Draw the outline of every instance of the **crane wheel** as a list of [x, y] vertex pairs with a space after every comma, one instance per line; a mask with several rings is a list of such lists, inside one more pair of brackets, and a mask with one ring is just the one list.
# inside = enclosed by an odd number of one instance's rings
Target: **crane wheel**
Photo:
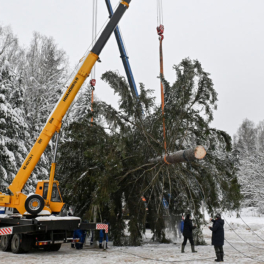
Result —
[[24, 251], [22, 247], [22, 235], [20, 234], [14, 234], [12, 239], [11, 242], [11, 251], [16, 254], [23, 253]]
[[43, 197], [39, 195], [35, 194], [34, 195], [30, 195], [30, 196], [26, 198], [25, 204], [25, 208], [27, 212], [33, 215], [37, 215], [39, 213], [43, 210], [45, 204], [44, 201]]
[[12, 235], [5, 235], [1, 236], [1, 247], [2, 251], [9, 251], [11, 248], [11, 243]]

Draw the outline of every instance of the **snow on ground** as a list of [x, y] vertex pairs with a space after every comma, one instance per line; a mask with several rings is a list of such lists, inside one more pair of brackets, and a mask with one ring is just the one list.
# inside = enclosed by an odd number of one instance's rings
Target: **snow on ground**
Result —
[[[205, 240], [208, 245], [195, 247], [199, 253], [191, 253], [191, 249], [188, 243], [184, 254], [180, 253], [180, 248], [181, 240], [177, 239], [176, 244], [161, 244], [150, 242], [151, 233], [147, 231], [144, 245], [140, 247], [113, 247], [109, 241], [109, 249], [105, 251], [85, 246], [83, 250], [78, 250], [70, 248], [70, 244], [64, 244], [59, 252], [44, 252], [40, 250], [34, 250], [29, 253], [17, 255], [0, 251], [0, 263], [10, 264], [9, 263], [33, 264], [38, 263], [57, 263], [64, 264], [82, 263], [101, 264], [116, 263], [120, 264], [125, 263], [149, 264], [158, 263], [189, 263], [193, 264], [208, 263], [214, 263], [215, 256], [213, 246], [210, 245], [211, 239], [211, 232], [206, 225], [203, 230]], [[224, 248], [225, 254], [225, 263], [264, 263], [264, 216], [259, 214], [251, 208], [247, 208], [241, 212], [242, 219], [253, 229], [251, 229], [239, 218], [237, 218], [235, 213], [228, 213], [222, 216], [226, 219], [225, 229], [225, 235], [226, 239]], [[234, 231], [240, 236], [239, 238]]]

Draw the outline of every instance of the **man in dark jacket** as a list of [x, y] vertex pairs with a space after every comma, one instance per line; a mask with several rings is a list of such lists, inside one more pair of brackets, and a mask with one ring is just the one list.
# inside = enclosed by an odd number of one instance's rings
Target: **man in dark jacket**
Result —
[[218, 212], [215, 217], [215, 221], [214, 219], [210, 219], [213, 223], [213, 227], [209, 227], [209, 228], [212, 232], [212, 245], [214, 245], [215, 250], [217, 259], [214, 261], [218, 262], [222, 262], [223, 261], [224, 251], [223, 253], [224, 237], [224, 220], [221, 219], [221, 216]]
[[196, 251], [195, 251], [193, 237], [192, 230], [196, 228], [197, 227], [192, 225], [192, 221], [190, 215], [191, 214], [187, 214], [185, 219], [184, 221], [184, 225], [183, 232], [184, 240], [182, 244], [181, 253], [184, 253], [184, 249], [187, 242], [187, 240], [188, 238], [191, 244], [192, 252], [198, 252]]

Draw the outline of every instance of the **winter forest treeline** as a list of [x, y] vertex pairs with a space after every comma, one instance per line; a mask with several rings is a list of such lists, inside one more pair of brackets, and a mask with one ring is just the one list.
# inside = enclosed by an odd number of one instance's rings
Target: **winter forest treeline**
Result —
[[[91, 91], [86, 83], [63, 122], [58, 153], [56, 177], [60, 182], [61, 190], [64, 200], [75, 207], [75, 213], [87, 220], [92, 220], [92, 208], [96, 205], [99, 209], [98, 220], [107, 219], [111, 225], [111, 233], [116, 245], [124, 244], [125, 219], [129, 219], [128, 228], [130, 235], [128, 243], [132, 245], [140, 245], [147, 221], [152, 231], [154, 240], [165, 241], [165, 227], [168, 220], [188, 211], [193, 213], [198, 227], [202, 221], [202, 202], [210, 213], [225, 210], [237, 210], [242, 206], [257, 206], [263, 211], [263, 176], [264, 126], [261, 122], [256, 128], [250, 120], [244, 121], [233, 141], [226, 132], [210, 127], [210, 123], [213, 119], [213, 112], [217, 107], [217, 94], [209, 73], [205, 72], [199, 61], [186, 58], [173, 67], [177, 77], [172, 85], [163, 79], [165, 90], [165, 109], [167, 148], [169, 153], [203, 144], [207, 151], [206, 159], [200, 161], [169, 165], [163, 162], [153, 163], [149, 160], [164, 154], [163, 141], [162, 118], [160, 107], [156, 105], [151, 90], [140, 84], [140, 95], [138, 101], [133, 97], [125, 78], [112, 71], [103, 74], [102, 78], [119, 98], [119, 109], [115, 109], [110, 105], [97, 99], [94, 105], [94, 122], [91, 126]], [[0, 191], [4, 191], [12, 181], [45, 123], [47, 118], [67, 85], [70, 74], [67, 56], [58, 46], [54, 40], [35, 32], [28, 48], [20, 46], [17, 38], [9, 27], [0, 26]], [[38, 180], [47, 179], [52, 158], [54, 142], [50, 142], [23, 191], [33, 192]], [[147, 202], [142, 202], [143, 195]]]
[[[67, 57], [64, 51], [58, 49], [53, 39], [43, 36], [38, 33], [33, 34], [30, 46], [26, 48], [20, 46], [17, 38], [12, 32], [11, 28], [1, 26], [0, 29], [0, 153], [0, 183], [2, 188], [10, 184], [35, 141], [43, 127], [47, 118], [61, 94], [61, 90], [67, 74]], [[48, 176], [51, 157], [52, 143], [47, 150], [36, 167], [30, 179], [25, 187], [25, 191], [29, 192], [34, 191], [35, 182]]]
[[253, 206], [259, 208], [260, 212], [264, 213], [264, 121], [260, 121], [257, 125], [252, 121], [245, 119], [242, 123], [233, 139], [234, 150], [238, 158], [238, 179], [241, 186], [241, 194], [243, 195], [242, 206]]

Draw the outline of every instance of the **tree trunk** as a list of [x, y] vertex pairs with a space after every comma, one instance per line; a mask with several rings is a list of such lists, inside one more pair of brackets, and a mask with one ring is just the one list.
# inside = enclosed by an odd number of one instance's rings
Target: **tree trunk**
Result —
[[174, 153], [153, 159], [149, 160], [149, 162], [156, 162], [165, 161], [165, 156], [166, 158], [167, 163], [174, 164], [178, 163], [183, 162], [193, 161], [198, 159], [199, 160], [204, 158], [206, 154], [206, 151], [203, 146], [195, 146], [197, 147], [185, 150], [181, 150]]

